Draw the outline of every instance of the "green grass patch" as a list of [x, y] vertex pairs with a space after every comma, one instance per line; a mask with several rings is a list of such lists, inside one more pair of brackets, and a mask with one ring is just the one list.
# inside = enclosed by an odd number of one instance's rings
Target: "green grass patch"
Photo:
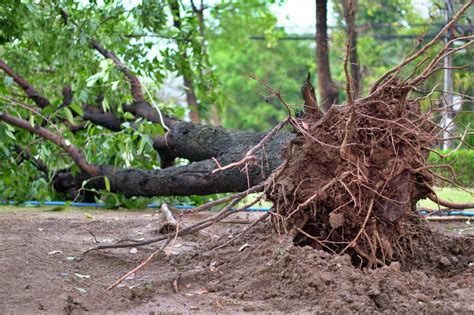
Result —
[[17, 205], [19, 206], [13, 205], [0, 205], [0, 212], [7, 212], [11, 213], [22, 212], [29, 212], [27, 211], [36, 212], [70, 212], [89, 213], [106, 212], [107, 209], [92, 207], [77, 207], [69, 206], [63, 209], [57, 206], [31, 206]]
[[[435, 190], [439, 198], [453, 202], [462, 203], [470, 203], [474, 202], [474, 197], [468, 192], [464, 190], [458, 188], [448, 187], [435, 187]], [[419, 201], [418, 206], [422, 207], [435, 209], [439, 207], [437, 204], [428, 199], [424, 199]], [[474, 190], [470, 189], [467, 190], [474, 194]]]

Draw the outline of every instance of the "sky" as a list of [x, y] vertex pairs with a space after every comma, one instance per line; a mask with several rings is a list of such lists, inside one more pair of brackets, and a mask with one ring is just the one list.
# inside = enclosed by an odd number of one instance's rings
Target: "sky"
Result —
[[[315, 0], [287, 0], [282, 6], [274, 5], [272, 9], [278, 17], [278, 26], [285, 27], [289, 33], [315, 33]], [[423, 17], [428, 17], [431, 0], [412, 0], [412, 2]], [[330, 4], [328, 8], [329, 9], [328, 16], [329, 25], [335, 25], [335, 20], [333, 16], [333, 12]]]
[[[272, 10], [276, 15], [278, 19], [278, 26], [283, 27], [287, 30], [288, 33], [315, 33], [315, 14], [316, 16], [315, 7], [315, 0], [286, 0], [282, 5], [272, 4]], [[412, 2], [416, 8], [423, 17], [428, 17], [432, 0], [412, 0]], [[328, 19], [329, 25], [336, 25], [335, 20], [331, 4], [328, 7]], [[135, 5], [141, 1], [139, 0], [123, 0], [124, 6]], [[206, 0], [205, 3], [216, 4], [223, 0]]]

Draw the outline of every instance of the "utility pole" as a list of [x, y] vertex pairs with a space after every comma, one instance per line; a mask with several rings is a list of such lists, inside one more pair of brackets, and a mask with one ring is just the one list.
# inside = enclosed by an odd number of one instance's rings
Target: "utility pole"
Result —
[[[444, 128], [443, 134], [442, 149], [447, 150], [453, 147], [453, 141], [446, 139], [450, 137], [449, 130], [453, 130], [453, 123], [454, 116], [453, 105], [454, 96], [453, 94], [454, 90], [452, 72], [452, 54], [449, 54], [444, 57], [444, 69], [443, 92], [443, 102], [441, 103], [443, 107], [442, 116], [441, 127]], [[447, 23], [451, 20], [453, 9], [451, 0], [445, 0], [445, 22]], [[445, 45], [452, 39], [454, 35], [451, 29], [447, 33], [444, 39]], [[452, 49], [449, 46], [448, 49]]]

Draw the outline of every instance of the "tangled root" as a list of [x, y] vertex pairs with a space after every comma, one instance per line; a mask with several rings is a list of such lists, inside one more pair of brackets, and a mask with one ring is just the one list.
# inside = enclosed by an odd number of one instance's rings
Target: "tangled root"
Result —
[[279, 177], [270, 183], [267, 192], [267, 198], [274, 203], [273, 223], [278, 232], [290, 234], [296, 243], [341, 254], [348, 253], [353, 256], [354, 263], [370, 267], [386, 264], [394, 258], [394, 253], [400, 253], [398, 246], [400, 238], [412, 232], [409, 220], [413, 220], [416, 202], [430, 193], [429, 188], [433, 180], [426, 163], [429, 148], [436, 139], [436, 126], [430, 122], [428, 114], [421, 114], [419, 101], [409, 99], [410, 88], [393, 78], [389, 83], [368, 97], [344, 106], [333, 106], [325, 115], [308, 115], [291, 122], [297, 135], [284, 151], [287, 162]]

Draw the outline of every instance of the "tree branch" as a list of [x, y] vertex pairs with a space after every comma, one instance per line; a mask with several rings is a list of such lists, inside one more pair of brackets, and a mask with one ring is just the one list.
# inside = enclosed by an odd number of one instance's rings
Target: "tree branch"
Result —
[[[344, 0], [343, 3], [344, 16], [346, 25], [346, 32], [348, 37], [347, 42], [346, 53], [346, 57], [344, 63], [344, 69], [346, 73], [347, 85], [347, 92], [349, 103], [351, 103], [360, 96], [360, 68], [358, 59], [357, 48], [357, 34], [355, 26], [355, 13], [356, 5], [355, 0]], [[347, 73], [347, 65], [349, 65], [350, 70], [350, 74]]]
[[116, 132], [122, 130], [121, 123], [122, 125], [122, 120], [110, 112], [104, 112], [101, 108], [94, 106], [87, 105], [83, 106], [84, 112], [83, 119], [90, 121], [95, 124], [102, 126], [112, 131]]
[[37, 135], [52, 142], [62, 148], [73, 160], [79, 168], [87, 173], [92, 177], [100, 175], [100, 169], [96, 166], [87, 163], [84, 153], [80, 149], [75, 146], [71, 144], [65, 139], [59, 135], [55, 134], [47, 129], [36, 125], [33, 125], [28, 121], [15, 117], [3, 112], [4, 113], [0, 113], [0, 119], [11, 125], [15, 126]]
[[19, 75], [12, 70], [4, 61], [0, 59], [0, 68], [8, 75], [13, 78], [14, 81], [24, 90], [28, 97], [34, 101], [36, 105], [40, 107], [40, 108], [44, 108], [50, 104], [49, 100], [36, 91], [34, 87], [31, 85]]
[[[184, 84], [187, 102], [190, 109], [190, 120], [194, 123], [200, 123], [201, 120], [199, 112], [199, 107], [194, 89], [193, 83], [191, 75], [191, 69], [190, 65], [186, 51], [183, 47], [183, 43], [181, 41], [177, 41], [178, 46], [182, 52], [183, 56], [180, 67], [180, 71], [183, 77], [183, 84]], [[176, 0], [169, 0], [169, 3], [173, 17], [173, 23], [174, 27], [181, 31], [181, 22], [179, 2]], [[200, 22], [200, 28], [201, 26], [201, 20]]]
[[442, 35], [452, 27], [472, 4], [472, 0], [468, 0], [463, 7], [461, 7], [458, 11], [452, 18], [432, 39], [432, 40], [425, 45], [411, 56], [406, 58], [403, 62], [387, 71], [373, 84], [368, 94], [373, 94], [379, 87], [381, 83], [385, 81], [388, 77], [394, 74], [399, 72], [402, 67], [410, 63], [414, 60], [420, 56], [427, 50], [437, 43], [438, 43]]
[[447, 207], [451, 209], [474, 209], [474, 203], [456, 203], [441, 199], [435, 194], [431, 193], [427, 195], [428, 198], [439, 205]]
[[318, 106], [317, 100], [314, 88], [311, 83], [311, 75], [309, 72], [307, 78], [301, 89], [301, 91], [304, 101], [304, 109], [305, 113], [309, 114], [314, 120], [315, 121], [323, 116]]
[[142, 90], [141, 84], [138, 78], [128, 69], [126, 65], [122, 63], [120, 59], [112, 52], [107, 50], [100, 44], [96, 40], [92, 40], [91, 44], [93, 48], [99, 52], [104, 57], [112, 60], [119, 70], [125, 75], [131, 86], [131, 91], [133, 98], [135, 102], [144, 102], [145, 100]]

